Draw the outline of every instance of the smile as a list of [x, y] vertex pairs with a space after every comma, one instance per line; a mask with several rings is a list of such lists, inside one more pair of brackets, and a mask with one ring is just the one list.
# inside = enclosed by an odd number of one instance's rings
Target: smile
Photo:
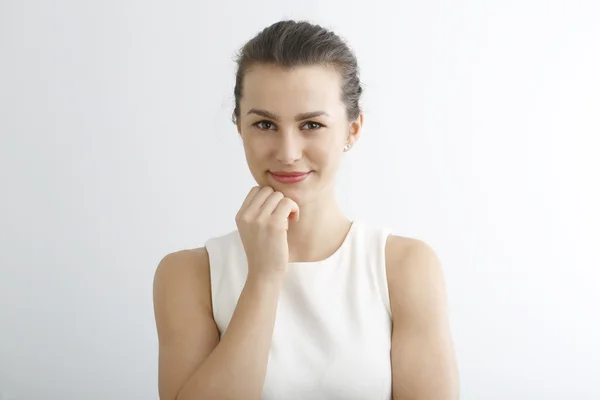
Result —
[[279, 182], [284, 183], [297, 183], [302, 181], [308, 177], [311, 172], [281, 172], [278, 171], [274, 172], [270, 172], [272, 177]]

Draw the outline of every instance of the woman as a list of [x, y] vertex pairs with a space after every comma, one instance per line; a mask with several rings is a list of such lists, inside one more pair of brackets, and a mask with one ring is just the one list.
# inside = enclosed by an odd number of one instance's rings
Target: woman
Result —
[[154, 286], [155, 313], [159, 342], [159, 390], [161, 399], [280, 399], [394, 399], [445, 400], [458, 399], [458, 375], [446, 310], [445, 287], [439, 262], [433, 251], [422, 241], [398, 236], [345, 217], [335, 201], [334, 178], [344, 152], [351, 150], [359, 138], [364, 118], [359, 106], [361, 91], [356, 58], [340, 38], [324, 28], [304, 22], [281, 21], [265, 29], [241, 49], [236, 80], [234, 121], [244, 145], [248, 166], [257, 184], [248, 194], [236, 215], [237, 231], [210, 239], [203, 248], [168, 254], [157, 267]]

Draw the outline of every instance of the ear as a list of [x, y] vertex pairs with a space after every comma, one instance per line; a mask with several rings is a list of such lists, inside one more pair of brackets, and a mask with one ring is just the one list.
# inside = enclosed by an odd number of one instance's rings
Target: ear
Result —
[[355, 120], [350, 122], [349, 127], [349, 133], [347, 141], [350, 145], [350, 146], [354, 146], [360, 137], [364, 120], [364, 114], [361, 112]]

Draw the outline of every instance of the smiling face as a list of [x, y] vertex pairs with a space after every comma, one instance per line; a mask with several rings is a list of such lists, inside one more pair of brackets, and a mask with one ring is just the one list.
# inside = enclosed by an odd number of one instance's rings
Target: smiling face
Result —
[[363, 118], [362, 114], [354, 121], [348, 121], [345, 106], [341, 98], [341, 80], [335, 68], [322, 66], [305, 66], [288, 69], [273, 65], [257, 64], [247, 70], [243, 82], [243, 94], [240, 100], [240, 110], [237, 123], [244, 147], [248, 165], [251, 173], [259, 186], [270, 186], [301, 205], [325, 195], [333, 195], [335, 178], [346, 144], [354, 145], [359, 136]]

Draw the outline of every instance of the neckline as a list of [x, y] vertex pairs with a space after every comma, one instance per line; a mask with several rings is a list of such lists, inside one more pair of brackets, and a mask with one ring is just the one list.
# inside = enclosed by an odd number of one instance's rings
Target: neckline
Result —
[[301, 267], [318, 266], [323, 264], [328, 263], [338, 258], [351, 241], [351, 239], [355, 232], [358, 226], [358, 221], [353, 220], [344, 239], [342, 243], [334, 253], [328, 257], [322, 260], [316, 261], [311, 261], [289, 262], [287, 267]]

